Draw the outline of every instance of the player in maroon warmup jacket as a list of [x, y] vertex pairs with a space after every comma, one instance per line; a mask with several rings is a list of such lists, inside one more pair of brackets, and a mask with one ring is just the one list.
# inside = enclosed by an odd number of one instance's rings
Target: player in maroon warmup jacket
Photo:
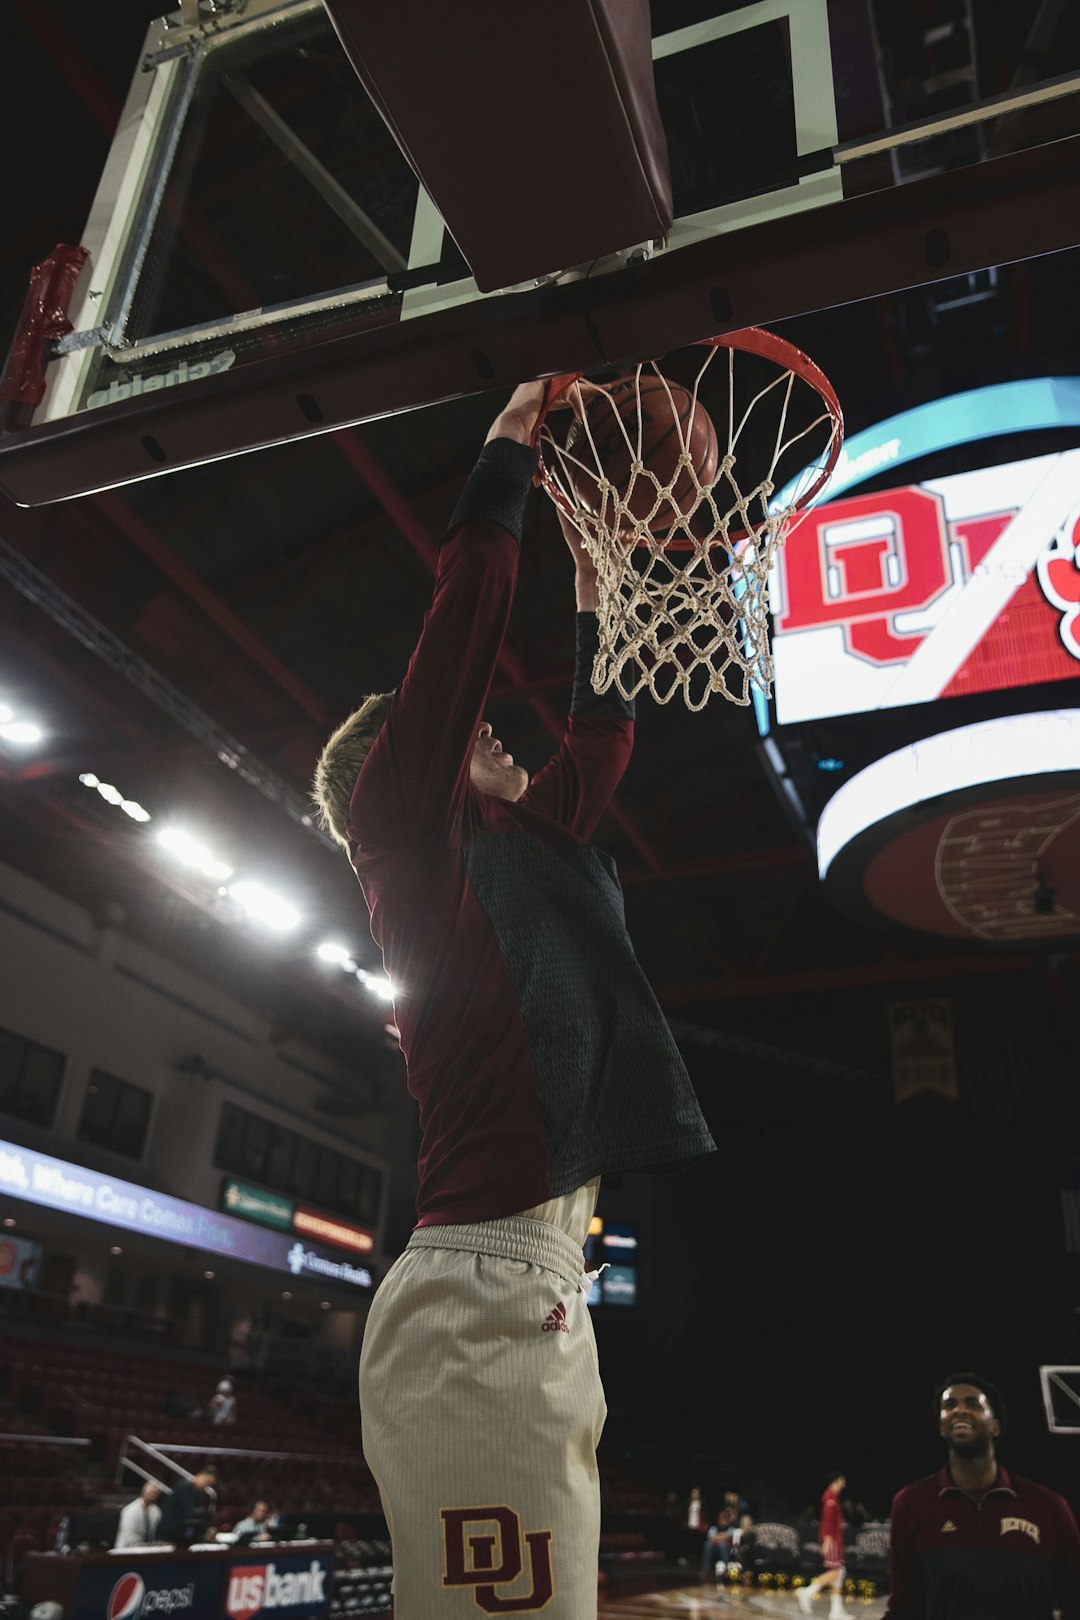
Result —
[[995, 1445], [1005, 1426], [1004, 1405], [995, 1387], [978, 1373], [957, 1374], [940, 1386], [934, 1402], [939, 1432], [948, 1449], [945, 1468], [900, 1490], [893, 1501], [891, 1519], [891, 1589], [885, 1620], [1048, 1620], [1056, 1612], [1065, 1620], [1080, 1618], [1080, 1534], [1068, 1503], [1058, 1494], [998, 1465]]
[[605, 1415], [582, 1251], [603, 1175], [684, 1165], [715, 1149], [675, 1042], [630, 942], [614, 860], [590, 842], [631, 757], [635, 708], [614, 689], [598, 695], [590, 684], [598, 640], [596, 570], [567, 522], [577, 611], [575, 677], [562, 741], [533, 776], [495, 738], [485, 710], [515, 591], [525, 506], [537, 465], [530, 443], [544, 387], [519, 388], [494, 423], [441, 544], [433, 599], [412, 657], [396, 691], [372, 695], [332, 736], [319, 762], [315, 791], [327, 825], [355, 868], [394, 992], [395, 1017], [420, 1122], [418, 1225], [379, 1288], [367, 1320], [359, 1372], [364, 1454], [379, 1487], [394, 1547], [394, 1597], [397, 1620], [463, 1620], [468, 1613], [543, 1613], [546, 1620], [586, 1620], [595, 1615], [601, 1498], [595, 1452]]

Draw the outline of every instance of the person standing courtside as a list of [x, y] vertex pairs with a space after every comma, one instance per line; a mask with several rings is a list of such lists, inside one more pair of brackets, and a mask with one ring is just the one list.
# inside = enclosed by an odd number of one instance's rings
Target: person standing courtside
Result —
[[531, 781], [483, 717], [515, 590], [524, 511], [537, 462], [529, 442], [543, 401], [542, 384], [520, 387], [493, 424], [441, 548], [432, 605], [400, 688], [370, 697], [330, 739], [318, 764], [314, 792], [326, 825], [347, 852], [362, 885], [394, 996], [409, 1085], [420, 1111], [418, 1226], [377, 1292], [365, 1329], [360, 1370], [363, 1446], [380, 1492], [393, 1543], [396, 1620], [465, 1620], [479, 1612], [541, 1613], [549, 1620], [587, 1620], [596, 1610], [600, 1502], [596, 1450], [605, 1415], [582, 1251], [603, 1173], [686, 1164], [715, 1149], [677, 1049], [629, 942], [614, 863], [588, 842], [629, 762], [634, 708], [615, 691], [597, 697], [589, 682], [597, 641], [595, 572], [571, 527], [563, 527], [576, 566], [577, 668], [569, 721], [559, 750]]
[[846, 1480], [842, 1473], [832, 1471], [827, 1477], [820, 1508], [819, 1540], [824, 1571], [798, 1592], [799, 1606], [804, 1614], [812, 1614], [812, 1603], [820, 1591], [829, 1590], [831, 1594], [829, 1620], [846, 1620], [847, 1614], [843, 1604], [843, 1593], [845, 1573], [844, 1528], [840, 1499]]
[[1057, 1612], [1063, 1620], [1080, 1620], [1080, 1534], [1068, 1503], [1056, 1493], [998, 1465], [995, 1448], [1007, 1425], [1003, 1399], [994, 1385], [977, 1373], [967, 1372], [947, 1378], [935, 1393], [934, 1408], [938, 1431], [948, 1450], [944, 1468], [899, 1490], [892, 1504], [890, 1540], [890, 1596], [884, 1620], [1048, 1620]]
[[217, 1502], [216, 1490], [217, 1474], [213, 1465], [201, 1465], [190, 1478], [178, 1480], [166, 1497], [159, 1526], [159, 1539], [178, 1545], [185, 1546], [201, 1539], [207, 1530]]

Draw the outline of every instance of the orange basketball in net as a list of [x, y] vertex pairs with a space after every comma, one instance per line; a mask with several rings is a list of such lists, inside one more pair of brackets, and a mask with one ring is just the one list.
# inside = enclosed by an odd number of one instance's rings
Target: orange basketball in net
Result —
[[[569, 430], [566, 443], [576, 497], [588, 512], [599, 514], [604, 499], [596, 469], [601, 469], [634, 520], [648, 521], [651, 533], [660, 536], [694, 509], [699, 499], [699, 485], [708, 486], [716, 476], [719, 452], [715, 425], [704, 407], [681, 385], [644, 373], [622, 377], [587, 399], [586, 422], [576, 417]], [[692, 466], [679, 465], [685, 449]], [[639, 453], [643, 471], [634, 471]]]

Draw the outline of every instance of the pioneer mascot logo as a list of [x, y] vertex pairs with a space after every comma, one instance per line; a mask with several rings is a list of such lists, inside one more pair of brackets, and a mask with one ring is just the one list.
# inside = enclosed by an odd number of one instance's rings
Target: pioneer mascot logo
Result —
[[148, 1620], [154, 1615], [169, 1616], [193, 1610], [195, 1601], [195, 1585], [191, 1584], [181, 1587], [146, 1590], [144, 1580], [137, 1573], [127, 1573], [121, 1577], [113, 1588], [106, 1605], [105, 1620]]
[[327, 1570], [313, 1559], [308, 1570], [281, 1574], [273, 1563], [247, 1566], [234, 1566], [230, 1571], [225, 1610], [228, 1620], [251, 1620], [255, 1615], [274, 1610], [325, 1602], [324, 1584]]
[[[483, 1613], [492, 1614], [541, 1610], [551, 1599], [554, 1591], [551, 1552], [552, 1530], [524, 1531], [531, 1589], [526, 1595], [500, 1595], [495, 1588], [515, 1582], [523, 1571], [522, 1526], [518, 1513], [504, 1506], [441, 1510], [445, 1553], [443, 1587], [472, 1587], [474, 1603]], [[480, 1533], [466, 1534], [466, 1525], [476, 1525]], [[498, 1561], [495, 1555], [496, 1542], [499, 1548]]]

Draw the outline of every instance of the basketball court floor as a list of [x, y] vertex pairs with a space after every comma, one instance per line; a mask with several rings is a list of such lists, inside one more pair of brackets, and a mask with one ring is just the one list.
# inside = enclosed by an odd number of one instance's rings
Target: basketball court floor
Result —
[[[748, 1620], [752, 1617], [780, 1617], [784, 1620], [801, 1614], [793, 1592], [729, 1591], [694, 1585], [655, 1593], [601, 1599], [599, 1609], [602, 1620], [666, 1620], [670, 1617], [681, 1617], [685, 1620]], [[884, 1613], [887, 1598], [880, 1596], [872, 1599], [850, 1598], [845, 1602], [848, 1613], [862, 1620], [878, 1620]], [[815, 1601], [814, 1610], [821, 1620], [828, 1614], [828, 1600], [823, 1597]]]

